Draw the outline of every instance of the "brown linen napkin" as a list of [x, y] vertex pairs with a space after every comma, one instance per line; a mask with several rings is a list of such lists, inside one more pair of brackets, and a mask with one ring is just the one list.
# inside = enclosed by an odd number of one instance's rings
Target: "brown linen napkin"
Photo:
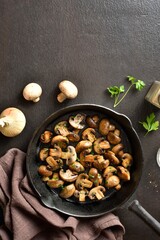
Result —
[[14, 239], [15, 240], [46, 240], [44, 239], [51, 240], [122, 240], [125, 230], [118, 217], [111, 213], [96, 218], [84, 219], [63, 215], [53, 210], [43, 206], [40, 201], [36, 197], [31, 187], [26, 174], [25, 157], [25, 153], [18, 149], [14, 148], [8, 151], [5, 155], [0, 158], [0, 202], [4, 212], [4, 225], [0, 227], [0, 236], [2, 240]]

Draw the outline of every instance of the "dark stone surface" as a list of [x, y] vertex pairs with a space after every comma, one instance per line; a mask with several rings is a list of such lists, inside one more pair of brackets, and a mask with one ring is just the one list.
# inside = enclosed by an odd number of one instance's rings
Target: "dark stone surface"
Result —
[[[128, 116], [131, 120], [141, 140], [144, 153], [144, 166], [142, 178], [138, 188], [132, 199], [137, 199], [150, 214], [160, 221], [160, 210], [159, 206], [160, 198], [160, 170], [156, 162], [156, 153], [159, 147], [159, 130], [144, 137], [144, 131], [139, 123], [145, 119], [148, 114], [154, 112], [158, 121], [160, 118], [160, 110], [147, 102], [144, 98], [151, 85], [155, 80], [159, 80], [159, 70], [160, 60], [159, 53], [160, 47], [159, 43], [160, 35], [160, 0], [144, 1], [132, 0], [100, 0], [67, 0], [44, 0], [34, 1], [24, 0], [0, 0], [0, 107], [1, 111], [10, 106], [18, 107], [26, 114], [27, 124], [22, 134], [14, 138], [7, 138], [0, 134], [0, 153], [1, 157], [9, 148], [16, 147], [25, 151], [35, 129], [53, 112], [63, 107], [78, 103], [94, 103], [106, 106], [113, 109], [113, 101], [105, 89], [112, 85], [125, 85], [126, 89], [129, 85], [126, 79], [126, 75], [132, 75], [146, 82], [146, 86], [142, 92], [132, 90], [126, 98], [115, 110]], [[116, 211], [126, 229], [126, 233], [124, 239], [129, 240], [152, 240], [159, 240], [158, 235], [145, 223], [125, 207]], [[77, 85], [79, 93], [76, 99], [59, 104], [56, 99], [58, 91], [58, 83], [63, 79], [69, 79]], [[43, 94], [40, 102], [36, 104], [25, 101], [22, 96], [22, 91], [25, 85], [30, 82], [37, 82], [43, 87]]]

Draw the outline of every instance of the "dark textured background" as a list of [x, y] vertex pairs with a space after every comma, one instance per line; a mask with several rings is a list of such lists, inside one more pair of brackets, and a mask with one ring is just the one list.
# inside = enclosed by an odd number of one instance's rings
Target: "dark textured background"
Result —
[[[144, 81], [146, 85], [142, 92], [131, 91], [123, 103], [116, 108], [117, 111], [126, 114], [131, 120], [141, 140], [144, 153], [144, 167], [142, 179], [133, 199], [138, 199], [143, 206], [160, 222], [160, 170], [156, 163], [156, 153], [159, 147], [159, 130], [144, 137], [144, 131], [138, 122], [144, 120], [147, 114], [154, 112], [160, 121], [160, 110], [144, 100], [145, 95], [153, 82], [160, 79], [160, 58], [159, 54], [160, 46], [160, 0], [67, 0], [0, 0], [0, 111], [11, 106], [17, 107], [23, 111], [27, 119], [26, 129], [18, 136], [14, 138], [7, 138], [0, 134], [0, 152], [1, 156], [12, 147], [17, 147], [26, 152], [31, 136], [37, 127], [45, 118], [58, 109], [77, 103], [94, 103], [106, 106], [113, 109], [113, 101], [107, 93], [106, 88], [112, 85], [124, 84], [127, 88], [129, 84], [126, 80], [126, 76], [130, 74]], [[133, 213], [124, 208], [116, 212], [126, 229], [125, 240], [159, 240], [158, 235], [147, 225]], [[59, 104], [56, 99], [58, 91], [58, 83], [65, 78], [75, 82], [80, 92], [76, 99]], [[37, 82], [43, 87], [43, 94], [40, 102], [36, 104], [25, 101], [22, 96], [22, 91], [25, 85], [30, 82]]]

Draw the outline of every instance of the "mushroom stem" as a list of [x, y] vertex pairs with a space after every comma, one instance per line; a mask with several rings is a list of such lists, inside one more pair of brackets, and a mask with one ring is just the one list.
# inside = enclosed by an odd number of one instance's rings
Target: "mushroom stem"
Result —
[[38, 97], [32, 100], [32, 101], [36, 103], [36, 102], [40, 101], [40, 97]]
[[66, 95], [61, 92], [61, 93], [58, 94], [57, 99], [61, 104], [67, 97], [66, 96]]
[[10, 121], [8, 121], [8, 117], [6, 116], [7, 117], [0, 118], [0, 127], [2, 127], [2, 128], [10, 124]]

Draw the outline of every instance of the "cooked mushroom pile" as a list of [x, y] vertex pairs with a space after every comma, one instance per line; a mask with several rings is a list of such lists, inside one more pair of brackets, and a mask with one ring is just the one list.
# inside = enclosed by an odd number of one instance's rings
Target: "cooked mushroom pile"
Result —
[[86, 202], [87, 200], [100, 200], [106, 196], [108, 189], [114, 188], [115, 190], [119, 190], [123, 182], [130, 180], [130, 168], [132, 164], [133, 158], [130, 153], [125, 151], [126, 146], [124, 146], [121, 131], [107, 118], [101, 118], [100, 116], [96, 115], [91, 116], [80, 113], [74, 116], [71, 116], [66, 120], [61, 121], [55, 124], [52, 131], [46, 129], [40, 137], [40, 148], [39, 155], [40, 165], [38, 168], [38, 172], [45, 183], [52, 189], [56, 189], [60, 197], [67, 199], [70, 198], [76, 199], [80, 202]]

